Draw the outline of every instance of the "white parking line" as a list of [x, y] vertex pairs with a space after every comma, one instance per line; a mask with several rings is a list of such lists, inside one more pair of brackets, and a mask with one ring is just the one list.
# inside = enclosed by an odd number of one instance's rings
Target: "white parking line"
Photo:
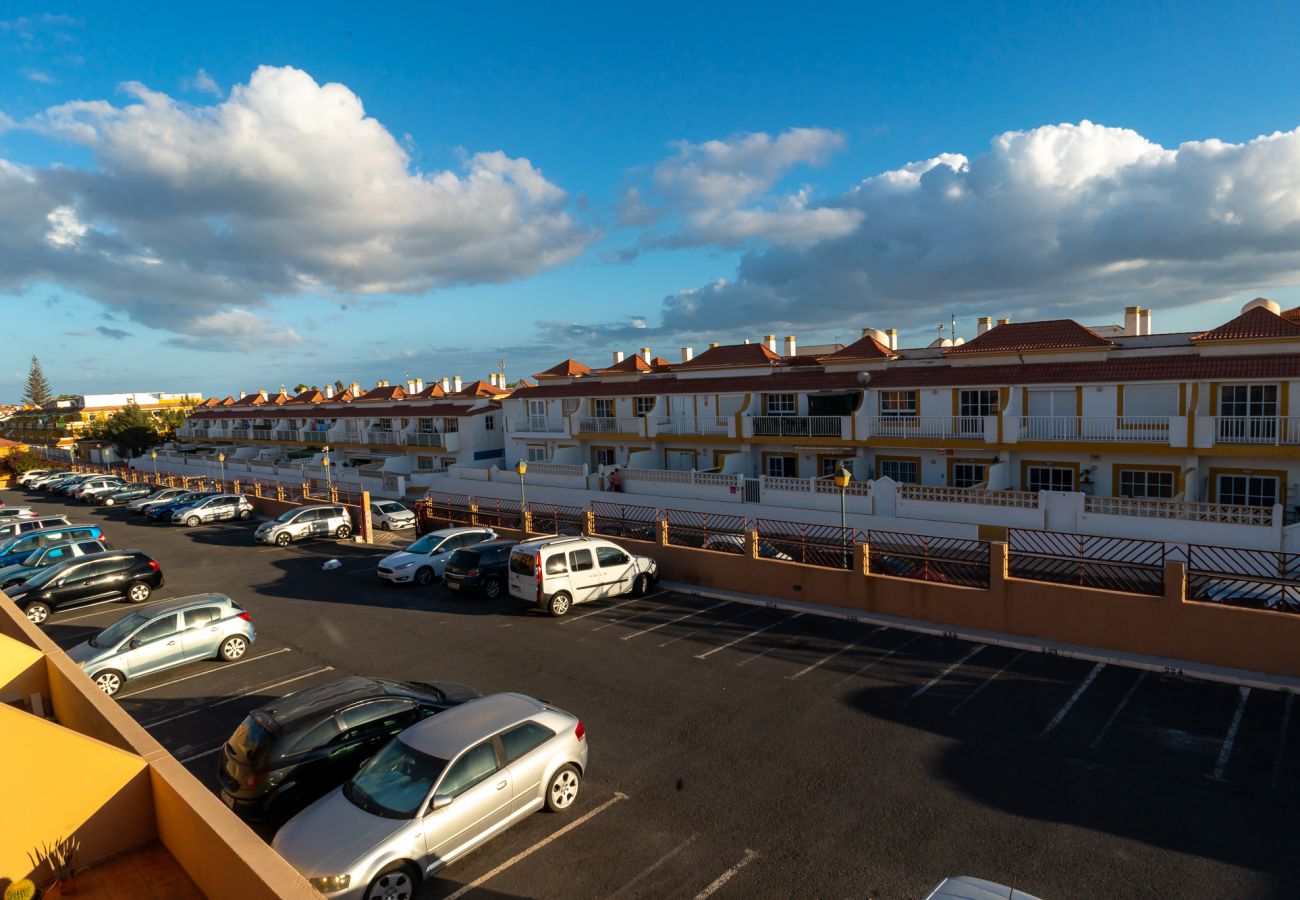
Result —
[[1288, 693], [1285, 700], [1284, 709], [1279, 730], [1278, 745], [1269, 785], [1270, 789], [1276, 788], [1281, 768], [1284, 758], [1284, 754], [1294, 698], [1294, 694]]
[[1055, 728], [1064, 718], [1073, 706], [1104, 667], [1106, 663], [1097, 663], [1067, 701], [1043, 730], [1039, 736], [1045, 736]]
[[990, 684], [1007, 670], [1028, 651], [1020, 650], [1011, 659], [987, 678], [970, 693], [948, 711], [947, 715], [951, 716], [956, 714], [961, 708], [976, 697]]
[[758, 852], [746, 848], [743, 858], [722, 874], [697, 895], [693, 900], [704, 900], [722, 887], [743, 868], [759, 856]]
[[333, 670], [333, 666], [326, 666], [312, 670], [275, 682], [258, 686], [216, 702], [207, 702], [198, 707], [155, 720], [139, 723], [147, 729], [157, 727], [243, 698], [262, 691], [274, 688]]
[[633, 597], [618, 603], [599, 607], [585, 614], [571, 618], [562, 619], [558, 624], [562, 626], [596, 615], [603, 612], [608, 612], [638, 601], [651, 599], [663, 595], [663, 590], [652, 594], [648, 594], [642, 597]]
[[1089, 749], [1094, 749], [1098, 747], [1118, 717], [1126, 707], [1131, 698], [1142, 683], [1148, 673], [1143, 669], [1130, 687], [1098, 733], [1089, 744]]
[[649, 633], [667, 625], [675, 623], [729, 604], [732, 601], [722, 601], [706, 608], [689, 612], [678, 617], [621, 637], [620, 639], [625, 641], [636, 637], [642, 634]]
[[879, 631], [884, 630], [885, 626], [878, 626], [865, 636], [845, 646], [794, 674], [786, 677], [790, 680], [796, 680], [823, 665], [836, 657], [853, 649]]
[[986, 647], [984, 644], [978, 644], [958, 660], [949, 665], [917, 689], [901, 704], [907, 706], [944, 678]]
[[178, 759], [181, 764], [184, 765], [194, 761], [214, 754], [220, 751], [224, 747], [224, 743], [216, 747], [209, 750]]
[[758, 635], [786, 622], [800, 617], [804, 613], [797, 613], [789, 618], [789, 620], [783, 619], [775, 621], [766, 626], [755, 630], [749, 633], [703, 653], [695, 655], [695, 658], [702, 660], [715, 653], [724, 650], [749, 638]]
[[1245, 706], [1251, 691], [1250, 687], [1239, 687], [1239, 700], [1223, 742], [1213, 773], [1210, 777], [1218, 782], [1223, 780], [1222, 776], [1230, 756], [1244, 711]]
[[476, 889], [500, 873], [594, 817], [622, 800], [628, 799], [628, 795], [617, 792], [612, 798], [502, 863], [488, 872], [449, 895], [443, 900], [454, 900]]
[[920, 633], [917, 633], [907, 640], [850, 674], [845, 676], [836, 683], [837, 686], [847, 681], [864, 673], [891, 656], [895, 653], [903, 649], [924, 635]]
[[[131, 611], [167, 601], [172, 598], [163, 597], [143, 603], [135, 604], [125, 604], [120, 600], [116, 599], [101, 601], [83, 606], [78, 609], [89, 609], [108, 604], [119, 604], [123, 609]], [[101, 611], [54, 620], [52, 618], [48, 624], [58, 625], [91, 617], [107, 611]]]
[[[635, 619], [658, 611], [659, 607], [644, 610], [604, 622], [604, 624], [599, 625], [592, 629], [593, 633], [615, 625]], [[649, 599], [649, 595], [647, 597], [642, 599]]]
[[698, 838], [699, 834], [695, 833], [674, 847], [640, 872], [613, 894], [609, 895], [605, 900], [613, 900], [626, 894], [637, 884], [657, 870], [684, 849], [689, 846]]
[[139, 695], [151, 691], [195, 678], [226, 670], [239, 665], [263, 659], [286, 652], [291, 652], [292, 648], [284, 647], [261, 655], [247, 658], [219, 666], [208, 668], [203, 671], [127, 693], [118, 695], [116, 699], [120, 700]]

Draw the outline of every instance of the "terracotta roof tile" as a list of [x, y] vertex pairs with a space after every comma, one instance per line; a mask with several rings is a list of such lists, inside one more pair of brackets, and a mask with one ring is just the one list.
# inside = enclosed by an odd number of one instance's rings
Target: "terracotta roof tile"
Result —
[[630, 373], [647, 372], [652, 371], [652, 365], [644, 361], [640, 355], [634, 354], [627, 357], [620, 362], [605, 368], [595, 370], [595, 374], [603, 374], [608, 373], [615, 374], [619, 373], [624, 374]]
[[309, 389], [301, 392], [291, 399], [289, 402], [295, 404], [314, 404], [324, 402], [325, 398], [321, 391], [313, 389]]
[[516, 389], [522, 388], [535, 387], [536, 383], [530, 382], [526, 379], [521, 377], [516, 384]]
[[259, 406], [267, 402], [266, 398], [262, 397], [260, 393], [254, 392], [245, 396], [234, 402], [234, 406], [244, 407], [255, 406]]
[[477, 380], [462, 386], [462, 391], [452, 393], [448, 396], [458, 398], [485, 397], [494, 398], [510, 394], [509, 390], [492, 386], [488, 381]]
[[710, 368], [720, 368], [768, 366], [781, 364], [781, 357], [767, 348], [765, 344], [752, 344], [723, 345], [709, 348], [689, 361], [677, 364], [674, 368], [680, 370], [694, 370]]
[[821, 358], [824, 361], [832, 362], [864, 360], [885, 360], [894, 358], [898, 355], [872, 336], [866, 335], [838, 351]]
[[600, 382], [585, 379], [572, 384], [543, 384], [536, 387], [517, 389], [512, 397], [521, 399], [620, 396], [646, 396], [666, 394], [727, 393], [756, 393], [791, 392], [815, 390], [849, 390], [861, 387], [855, 372], [826, 373], [822, 372], [776, 372], [762, 377], [723, 376], [683, 379], [672, 377], [645, 379], [630, 382], [622, 381]]
[[215, 397], [210, 397], [197, 406], [201, 407], [208, 408], [221, 405], [222, 401]]
[[409, 399], [418, 399], [441, 398], [446, 396], [446, 393], [438, 382], [434, 382], [427, 385], [424, 389], [408, 398]]
[[1282, 338], [1300, 339], [1300, 322], [1289, 319], [1283, 315], [1276, 314], [1263, 307], [1255, 307], [1218, 327], [1191, 337], [1192, 342], [1204, 342]]
[[1037, 350], [1056, 350], [1101, 349], [1113, 346], [1112, 342], [1102, 337], [1092, 330], [1069, 319], [1059, 319], [1036, 322], [1012, 323], [998, 325], [967, 343], [945, 349], [943, 355], [958, 355], [980, 353], [1008, 353]]
[[399, 385], [386, 385], [381, 387], [377, 387], [367, 392], [358, 398], [356, 402], [385, 401], [402, 400], [406, 395], [404, 389]]
[[1291, 309], [1285, 310], [1280, 313], [1281, 317], [1289, 321], [1300, 323], [1300, 305]]
[[592, 370], [587, 366], [571, 358], [533, 376], [538, 379], [560, 377], [580, 377], [590, 374]]

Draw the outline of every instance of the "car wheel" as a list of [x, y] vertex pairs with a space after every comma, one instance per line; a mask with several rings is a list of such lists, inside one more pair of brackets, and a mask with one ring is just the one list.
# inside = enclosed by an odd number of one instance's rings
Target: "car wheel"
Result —
[[576, 767], [571, 764], [565, 764], [553, 776], [547, 789], [546, 798], [546, 808], [552, 812], [561, 812], [571, 807], [576, 800], [579, 792], [580, 782], [580, 776]]
[[495, 577], [490, 577], [485, 579], [482, 585], [482, 590], [483, 594], [487, 599], [494, 600], [498, 598], [502, 592], [502, 584], [500, 579]]
[[414, 580], [417, 585], [422, 586], [428, 586], [434, 580], [435, 574], [431, 568], [423, 567], [416, 572]]
[[336, 538], [342, 540], [347, 538], [352, 534], [350, 526], [346, 525], [341, 525], [336, 528], [335, 533]]
[[412, 900], [419, 880], [415, 868], [408, 863], [398, 862], [390, 865], [377, 874], [371, 882], [364, 895], [364, 900]]
[[109, 696], [113, 696], [118, 693], [123, 683], [123, 679], [120, 673], [112, 669], [100, 671], [95, 677], [94, 681], [97, 687], [105, 694]]
[[251, 518], [251, 510], [241, 510], [239, 513], [239, 520], [247, 520]]
[[388, 521], [381, 521], [380, 525], [380, 529], [387, 531], [392, 529]]
[[45, 603], [36, 602], [27, 605], [24, 609], [26, 617], [34, 624], [39, 625], [46, 621], [50, 614], [50, 609]]
[[287, 546], [291, 543], [292, 539], [289, 533], [285, 532], [281, 532], [275, 539], [276, 544], [282, 547]]
[[638, 597], [644, 596], [649, 591], [650, 583], [649, 576], [643, 573], [635, 577], [632, 588], [632, 595]]
[[127, 594], [128, 600], [132, 603], [139, 603], [147, 600], [151, 593], [151, 589], [148, 584], [141, 582], [135, 582], [128, 587]]
[[200, 521], [199, 517], [195, 516], [191, 516], [186, 519], [186, 525], [193, 527], [199, 525]]
[[561, 617], [567, 613], [571, 606], [571, 598], [567, 593], [559, 592], [552, 596], [548, 605], [548, 613], [554, 617]]
[[112, 506], [116, 503], [111, 497], [105, 499], [104, 504], [107, 506]]
[[220, 647], [219, 654], [220, 658], [228, 662], [237, 660], [241, 658], [246, 654], [248, 647], [247, 639], [241, 635], [232, 635], [223, 642]]

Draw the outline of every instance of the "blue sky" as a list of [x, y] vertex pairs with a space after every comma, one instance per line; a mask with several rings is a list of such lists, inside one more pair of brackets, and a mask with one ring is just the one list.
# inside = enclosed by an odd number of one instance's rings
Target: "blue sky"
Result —
[[15, 398], [33, 352], [59, 391], [190, 389], [221, 393], [335, 380], [484, 375], [502, 357], [512, 378], [571, 355], [593, 364], [644, 345], [673, 360], [680, 346], [790, 333], [806, 344], [893, 326], [921, 342], [953, 314], [968, 337], [979, 314], [1114, 321], [1131, 302], [1153, 307], [1158, 330], [1213, 326], [1257, 294], [1300, 303], [1300, 109], [1294, 4], [1023, 4], [839, 5], [673, 4], [462, 7], [322, 11], [319, 4], [225, 4], [217, 11], [137, 5], [0, 6], [0, 288], [10, 365], [0, 367], [0, 398]]

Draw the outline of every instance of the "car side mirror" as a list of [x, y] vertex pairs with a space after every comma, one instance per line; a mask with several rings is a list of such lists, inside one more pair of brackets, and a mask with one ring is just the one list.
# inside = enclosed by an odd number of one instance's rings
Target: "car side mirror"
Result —
[[449, 806], [453, 801], [455, 797], [448, 795], [435, 795], [429, 807], [429, 812], [434, 812]]
[[130, 649], [137, 649], [141, 647], [144, 643], [139, 639], [132, 639], [128, 645]]

